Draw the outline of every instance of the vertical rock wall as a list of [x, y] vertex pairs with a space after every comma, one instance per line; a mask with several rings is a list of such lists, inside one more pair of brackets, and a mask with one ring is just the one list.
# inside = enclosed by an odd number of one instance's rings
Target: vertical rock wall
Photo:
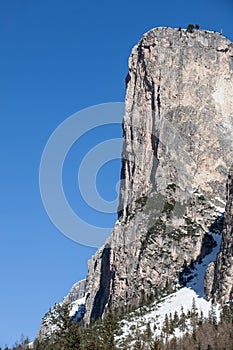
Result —
[[[119, 219], [108, 242], [109, 257], [104, 270], [102, 264], [105, 259], [103, 253], [99, 253], [90, 261], [87, 282], [92, 281], [90, 287], [90, 297], [87, 301], [87, 322], [91, 316], [100, 317], [103, 311], [96, 312], [104, 280], [108, 288], [108, 299], [105, 290], [103, 296], [105, 303], [118, 310], [123, 310], [130, 306], [138, 305], [143, 299], [152, 298], [169, 286], [175, 285], [183, 266], [198, 258], [203, 250], [204, 234], [224, 210], [225, 202], [225, 180], [232, 157], [233, 145], [233, 64], [233, 44], [219, 34], [199, 30], [192, 33], [169, 28], [157, 28], [145, 34], [138, 44], [133, 50], [129, 60], [129, 72], [126, 79], [127, 85], [125, 115], [123, 123], [124, 141], [122, 156], [122, 179], [119, 206]], [[93, 263], [100, 268], [96, 274], [93, 270]]]
[[[183, 268], [200, 257], [203, 252], [204, 235], [218, 218], [225, 205], [225, 179], [232, 161], [233, 141], [233, 43], [217, 33], [198, 30], [192, 33], [182, 30], [167, 28], [156, 28], [145, 34], [138, 44], [133, 49], [129, 61], [129, 72], [126, 79], [127, 85], [125, 108], [125, 114], [123, 122], [124, 140], [122, 156], [122, 179], [119, 204], [119, 218], [105, 246], [98, 250], [89, 262], [89, 268], [86, 284], [87, 295], [85, 321], [101, 316], [109, 305], [119, 313], [139, 304], [147, 299], [151, 300], [165, 288], [172, 290]], [[228, 242], [223, 240], [222, 250], [226, 250]], [[229, 223], [225, 236], [228, 237], [230, 228]]]

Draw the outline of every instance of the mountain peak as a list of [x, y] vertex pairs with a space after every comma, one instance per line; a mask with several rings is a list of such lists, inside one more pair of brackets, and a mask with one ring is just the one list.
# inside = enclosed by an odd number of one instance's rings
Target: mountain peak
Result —
[[[85, 311], [84, 322], [100, 318], [110, 306], [118, 315], [137, 307], [147, 301], [153, 301], [165, 291], [172, 292], [178, 283], [182, 285], [187, 283], [187, 273], [203, 260], [216, 246], [215, 233], [221, 241], [219, 226], [225, 206], [225, 181], [232, 161], [233, 139], [233, 44], [221, 34], [197, 29], [190, 33], [188, 30], [163, 27], [153, 29], [146, 33], [133, 49], [129, 59], [129, 72], [126, 79], [127, 85], [123, 125], [124, 139], [122, 158], [121, 185], [118, 213], [119, 219], [105, 245], [91, 258], [85, 288]], [[227, 297], [223, 294], [217, 299], [225, 303]], [[204, 275], [202, 274], [202, 286], [204, 283]]]

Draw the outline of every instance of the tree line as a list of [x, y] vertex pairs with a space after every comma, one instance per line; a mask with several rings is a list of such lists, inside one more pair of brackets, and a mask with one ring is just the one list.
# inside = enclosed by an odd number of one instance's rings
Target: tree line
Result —
[[[110, 309], [103, 320], [96, 321], [87, 326], [73, 321], [69, 316], [69, 306], [65, 305], [59, 306], [59, 317], [53, 320], [56, 327], [52, 337], [44, 341], [35, 340], [32, 350], [131, 350], [202, 350], [233, 350], [233, 304], [225, 305], [222, 310], [219, 322], [216, 316], [215, 309], [211, 307], [208, 318], [203, 318], [203, 313], [198, 313], [194, 299], [192, 308], [185, 313], [182, 307], [180, 313], [176, 312], [172, 314], [165, 315], [160, 336], [155, 336], [156, 329], [153, 329], [149, 323], [145, 324], [143, 332], [138, 328], [134, 334], [130, 334], [120, 342], [115, 339], [122, 334], [119, 320]], [[6, 347], [0, 350], [27, 350], [29, 341], [27, 337], [20, 344], [16, 343], [14, 347], [10, 348]], [[177, 328], [180, 332], [180, 337], [175, 337], [175, 331]]]

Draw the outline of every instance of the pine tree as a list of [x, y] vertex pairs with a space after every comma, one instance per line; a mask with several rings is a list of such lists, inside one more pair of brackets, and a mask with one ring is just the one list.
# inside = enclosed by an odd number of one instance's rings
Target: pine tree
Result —
[[192, 306], [190, 314], [190, 323], [191, 323], [193, 339], [196, 340], [196, 330], [198, 322], [198, 310], [196, 306], [195, 298], [193, 298], [192, 302]]
[[65, 347], [65, 350], [81, 350], [81, 335], [80, 330], [78, 324], [72, 321], [71, 320], [68, 326], [68, 330], [66, 338], [64, 343]]
[[143, 345], [141, 341], [142, 340], [137, 340], [134, 345], [133, 350], [143, 350]]
[[99, 332], [100, 333], [99, 329], [99, 325], [97, 321], [95, 324], [90, 325], [86, 328], [83, 329], [82, 342], [82, 350], [99, 350], [100, 346], [100, 339], [98, 336]]
[[172, 334], [173, 333], [175, 328], [174, 326], [173, 317], [172, 319], [172, 315], [170, 312], [169, 316], [169, 320], [170, 330], [170, 334]]
[[178, 327], [179, 323], [179, 316], [177, 311], [175, 311], [173, 320], [173, 324], [174, 328]]
[[193, 24], [189, 24], [187, 27], [187, 32], [192, 33], [193, 33], [194, 29], [194, 25]]
[[54, 334], [54, 339], [52, 342], [52, 349], [55, 350], [56, 348], [60, 350], [81, 350], [81, 334], [78, 323], [72, 321], [69, 314], [70, 310], [69, 304], [65, 303], [61, 305], [56, 305], [56, 311], [52, 315], [52, 321], [56, 327]]
[[152, 343], [150, 347], [150, 350], [161, 350], [161, 343], [159, 339], [155, 339]]
[[211, 307], [209, 313], [209, 322], [213, 324], [215, 326], [217, 326], [217, 320], [216, 311], [213, 304], [211, 304]]
[[179, 321], [179, 327], [182, 332], [184, 332], [186, 328], [186, 316], [184, 312], [183, 306], [181, 306], [181, 313]]
[[231, 323], [232, 325], [233, 321], [233, 305], [227, 306], [229, 305], [224, 305], [222, 309], [221, 316], [220, 314], [222, 324], [224, 322]]
[[149, 342], [152, 340], [152, 333], [150, 325], [150, 323], [147, 323], [145, 334], [145, 339], [148, 343]]
[[164, 332], [166, 341], [167, 341], [168, 337], [170, 333], [170, 326], [169, 319], [167, 314], [165, 314], [164, 322], [162, 330]]
[[199, 318], [198, 323], [199, 326], [203, 324], [204, 320], [204, 318], [203, 311], [201, 310]]
[[194, 296], [192, 300], [192, 301], [191, 316], [194, 317], [198, 315], [198, 310], [196, 306], [196, 302]]
[[103, 321], [102, 320], [101, 331], [102, 349], [105, 350], [111, 349], [115, 349], [115, 343], [114, 336], [117, 332], [119, 328], [118, 322], [117, 321], [113, 314], [112, 310], [110, 308], [109, 310]]

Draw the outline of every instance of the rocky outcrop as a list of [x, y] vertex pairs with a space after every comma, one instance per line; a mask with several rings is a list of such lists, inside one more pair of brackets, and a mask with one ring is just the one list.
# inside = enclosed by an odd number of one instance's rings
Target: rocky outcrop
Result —
[[119, 217], [107, 242], [90, 260], [86, 284], [86, 313], [84, 318], [86, 322], [101, 317], [108, 306], [120, 313], [160, 294], [165, 288], [171, 290], [177, 282], [184, 267], [203, 256], [210, 247], [205, 247], [206, 233], [224, 210], [225, 204], [225, 178], [231, 161], [233, 148], [233, 44], [218, 33], [197, 30], [193, 34], [183, 30], [167, 28], [156, 28], [145, 34], [138, 44], [133, 50], [129, 60], [129, 73], [126, 80], [127, 84], [125, 114], [123, 123], [124, 141], [122, 156], [122, 178], [118, 213]]
[[70, 304], [70, 317], [77, 318], [79, 311], [79, 307], [85, 304], [86, 294], [86, 280], [81, 280], [73, 285], [68, 295], [63, 298], [62, 302], [53, 306], [45, 315], [42, 320], [41, 326], [36, 339], [40, 340], [51, 337], [52, 333], [56, 330], [56, 320], [58, 316], [58, 311], [61, 306], [65, 304]]
[[84, 279], [74, 284], [68, 294], [64, 299], [64, 302], [71, 303], [75, 301], [84, 297], [86, 292], [86, 280]]
[[226, 189], [227, 193], [227, 202], [225, 214], [224, 227], [221, 245], [219, 254], [215, 263], [212, 262], [208, 267], [205, 279], [206, 294], [208, 298], [213, 298], [216, 302], [220, 302], [222, 304], [227, 302], [231, 302], [233, 298], [233, 168], [231, 168], [228, 177]]
[[[87, 279], [90, 295], [87, 301], [86, 321], [90, 320], [98, 302], [96, 295], [101, 295], [101, 281], [105, 281], [108, 286], [108, 297], [104, 290], [105, 307], [110, 305], [120, 312], [130, 306], [136, 306], [146, 298], [153, 298], [165, 288], [172, 288], [184, 266], [199, 258], [202, 253], [205, 233], [218, 218], [225, 205], [225, 179], [231, 160], [233, 141], [233, 101], [232, 64], [233, 48], [232, 43], [219, 34], [202, 31], [191, 33], [169, 28], [158, 28], [147, 33], [133, 50], [129, 60], [129, 73], [127, 79], [127, 85], [125, 115], [123, 123], [124, 139], [122, 158], [122, 180], [119, 207], [119, 218], [107, 243], [110, 255], [104, 270], [102, 266], [103, 248], [89, 261], [89, 271]], [[94, 314], [94, 318], [101, 316], [103, 310]]]

